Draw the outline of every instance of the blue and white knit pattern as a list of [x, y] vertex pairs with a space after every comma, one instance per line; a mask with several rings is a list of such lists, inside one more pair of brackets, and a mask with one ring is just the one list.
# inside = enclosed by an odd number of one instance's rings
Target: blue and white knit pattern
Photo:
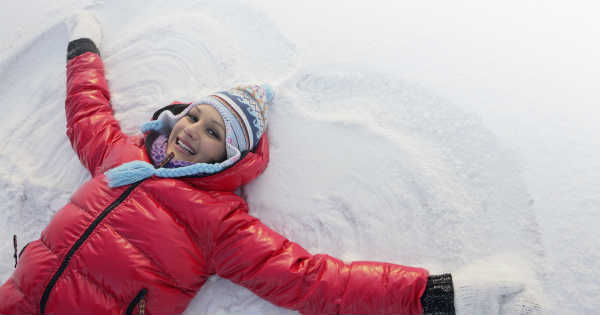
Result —
[[[246, 85], [223, 91], [202, 99], [188, 106], [180, 113], [176, 115], [167, 110], [163, 111], [157, 119], [143, 124], [140, 130], [144, 133], [153, 130], [168, 136], [175, 124], [195, 106], [205, 104], [213, 106], [219, 113], [224, 120], [226, 132], [226, 145], [227, 159], [219, 163], [196, 163], [191, 165], [174, 168], [156, 168], [151, 164], [144, 161], [134, 161], [125, 163], [106, 172], [110, 187], [117, 187], [133, 183], [152, 176], [172, 178], [207, 174], [215, 174], [237, 162], [240, 158], [242, 152], [252, 150], [258, 143], [267, 125], [267, 105], [272, 101], [273, 92], [269, 85]], [[237, 117], [241, 118], [241, 122]]]
[[133, 161], [121, 165], [104, 173], [108, 178], [110, 187], [117, 187], [133, 183], [154, 176], [169, 178], [173, 178], [203, 174], [210, 174], [217, 173], [223, 169], [218, 164], [198, 163], [188, 166], [176, 168], [160, 168], [156, 169], [152, 164], [142, 161]]

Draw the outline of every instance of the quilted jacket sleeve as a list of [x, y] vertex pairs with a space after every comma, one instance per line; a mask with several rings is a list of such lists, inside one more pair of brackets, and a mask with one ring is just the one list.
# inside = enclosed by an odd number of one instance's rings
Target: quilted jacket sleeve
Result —
[[65, 110], [67, 123], [67, 135], [80, 160], [93, 176], [100, 168], [102, 162], [113, 144], [125, 140], [126, 136], [122, 133], [118, 121], [114, 118], [112, 108], [110, 104], [110, 96], [104, 74], [104, 67], [96, 48], [91, 40], [83, 38], [69, 43], [68, 55]]
[[312, 255], [296, 243], [292, 242], [269, 228], [253, 217], [242, 207], [225, 215], [215, 235], [215, 246], [211, 255], [213, 267], [217, 274], [249, 289], [258, 295], [276, 305], [300, 311], [303, 314], [422, 314], [423, 310], [420, 299], [426, 287], [428, 272], [424, 269], [404, 266], [388, 263], [363, 261], [348, 263], [324, 254]]

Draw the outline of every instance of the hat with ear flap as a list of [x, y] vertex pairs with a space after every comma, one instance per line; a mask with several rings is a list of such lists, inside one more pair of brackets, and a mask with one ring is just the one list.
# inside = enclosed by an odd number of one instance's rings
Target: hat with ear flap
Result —
[[176, 115], [166, 109], [154, 120], [143, 124], [141, 128], [142, 133], [152, 130], [164, 135], [169, 135], [174, 125], [182, 118], [195, 106], [203, 104], [209, 105], [215, 108], [223, 119], [226, 131], [225, 137], [227, 158], [223, 161], [218, 163], [197, 163], [175, 168], [156, 168], [151, 164], [144, 161], [134, 161], [126, 163], [104, 173], [108, 178], [110, 187], [116, 187], [126, 185], [155, 175], [161, 177], [178, 177], [217, 173], [238, 161], [244, 152], [253, 150], [257, 145], [267, 126], [268, 117], [267, 112], [273, 98], [273, 89], [268, 85], [244, 85], [204, 97], [186, 107], [185, 109]]

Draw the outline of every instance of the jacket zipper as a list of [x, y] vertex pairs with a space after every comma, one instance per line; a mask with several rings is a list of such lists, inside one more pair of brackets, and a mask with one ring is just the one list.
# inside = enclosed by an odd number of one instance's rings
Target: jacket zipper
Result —
[[140, 301], [140, 302], [138, 310], [138, 315], [145, 315], [145, 298], [142, 298]]
[[129, 305], [126, 312], [126, 315], [133, 315], [133, 311], [136, 305], [138, 306], [138, 315], [144, 315], [145, 313], [146, 301], [145, 297], [148, 291], [146, 288], [144, 288], [140, 290], [140, 291], [132, 301]]
[[45, 289], [40, 302], [40, 314], [45, 315], [45, 309], [51, 290], [68, 265], [72, 257], [103, 219], [115, 208], [139, 185], [143, 182], [143, 180], [132, 184], [112, 203], [99, 215], [96, 218], [85, 231], [82, 235], [69, 250], [59, 268], [53, 276]]

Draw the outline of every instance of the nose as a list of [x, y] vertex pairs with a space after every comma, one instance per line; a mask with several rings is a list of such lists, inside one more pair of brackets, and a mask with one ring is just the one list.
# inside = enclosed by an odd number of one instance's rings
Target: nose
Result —
[[183, 131], [185, 135], [191, 139], [196, 139], [196, 130], [195, 132], [196, 126], [198, 124], [190, 124], [184, 128]]

